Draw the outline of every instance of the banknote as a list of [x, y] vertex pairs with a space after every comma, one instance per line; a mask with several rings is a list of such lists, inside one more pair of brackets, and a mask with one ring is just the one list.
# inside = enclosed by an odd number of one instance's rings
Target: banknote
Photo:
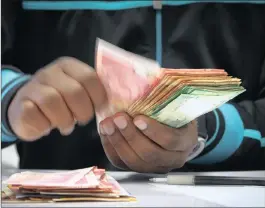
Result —
[[26, 172], [19, 174], [12, 175], [8, 180], [3, 182], [6, 184], [12, 185], [12, 187], [21, 186], [29, 188], [48, 187], [52, 187], [52, 188], [56, 187], [65, 188], [65, 187], [70, 188], [91, 188], [96, 187], [100, 184], [96, 177], [93, 173], [91, 168], [85, 168], [87, 169], [82, 169], [74, 171], [65, 172], [51, 173]]
[[241, 79], [231, 76], [223, 69], [184, 69], [162, 68], [155, 61], [139, 56], [99, 39], [97, 44], [96, 65], [97, 72], [107, 92], [109, 102], [107, 106], [100, 111], [102, 112], [96, 112], [97, 120], [101, 120], [120, 111], [125, 111], [132, 117], [141, 114], [148, 116], [170, 126], [177, 128], [204, 114], [213, 110], [244, 92], [245, 90], [241, 85]]
[[33, 202], [52, 202], [75, 201], [135, 201], [136, 199], [130, 194], [112, 177], [108, 175], [104, 169], [100, 169], [94, 166], [88, 168], [71, 171], [55, 172], [45, 173], [28, 171], [15, 174], [9, 177], [3, 184], [5, 186], [2, 192], [2, 200], [10, 203]]
[[214, 76], [212, 77], [221, 76], [226, 76], [229, 74], [223, 69], [176, 69], [163, 68], [164, 73], [167, 74], [173, 74], [179, 76]]
[[128, 113], [132, 115], [133, 115], [134, 112], [140, 112], [140, 109], [143, 107], [147, 107], [147, 106], [153, 99], [158, 97], [160, 95], [166, 91], [168, 91], [171, 87], [172, 89], [172, 85], [173, 79], [170, 77], [165, 77], [160, 81], [158, 85], [157, 85], [153, 88], [152, 89], [146, 96], [144, 96], [135, 102], [135, 104], [131, 105], [128, 109]]
[[205, 95], [188, 94], [182, 94], [175, 99], [163, 108], [159, 110], [154, 112], [150, 117], [157, 120], [162, 123], [175, 128], [178, 128], [190, 122], [198, 117], [211, 111], [219, 107], [223, 104], [232, 99], [238, 95], [242, 93], [242, 91], [235, 92], [228, 93], [216, 96], [214, 95], [209, 95], [205, 96]]
[[[178, 98], [182, 93], [187, 94], [191, 93], [191, 91], [194, 93], [200, 93], [200, 95], [205, 95], [211, 93], [213, 93], [213, 91], [211, 91], [204, 89], [201, 91], [195, 86], [191, 87], [187, 86], [183, 86], [183, 87], [173, 93], [169, 94], [169, 96], [165, 98], [167, 99], [161, 100], [161, 101], [157, 106], [153, 107], [152, 111], [155, 113], [155, 112], [159, 111], [174, 100]], [[235, 94], [238, 95], [244, 92], [245, 91], [244, 88], [240, 87], [236, 90], [233, 90], [237, 93]], [[230, 94], [230, 91], [224, 91], [223, 94]], [[221, 92], [219, 91], [217, 92], [214, 93], [216, 94], [220, 94]], [[236, 92], [240, 91], [239, 92], [239, 93]], [[196, 107], [195, 105], [194, 107]]]
[[100, 39], [97, 40], [96, 59], [96, 70], [100, 79], [106, 90], [108, 98], [110, 104], [106, 108], [101, 111], [107, 111], [107, 113], [101, 112], [99, 113], [107, 114], [111, 113], [112, 114], [119, 111], [127, 110], [128, 107], [139, 98], [145, 94], [154, 84], [161, 75], [162, 70], [159, 65], [154, 61], [134, 54], [119, 48], [104, 41]]
[[187, 76], [189, 77], [181, 76], [175, 76], [171, 77], [166, 77], [168, 83], [164, 84], [163, 79], [160, 83], [165, 86], [163, 87], [158, 90], [155, 88], [150, 92], [148, 96], [143, 98], [140, 102], [138, 102], [136, 106], [134, 106], [128, 110], [129, 114], [133, 116], [136, 114], [147, 114], [145, 113], [151, 109], [155, 104], [161, 104], [164, 100], [169, 98], [173, 94], [184, 86], [194, 85], [201, 86], [201, 85], [205, 86], [209, 86], [211, 87], [216, 86], [220, 87], [222, 85], [227, 85], [225, 86], [232, 85], [239, 85], [241, 80], [230, 77], [219, 76], [214, 78], [205, 76], [201, 77]]

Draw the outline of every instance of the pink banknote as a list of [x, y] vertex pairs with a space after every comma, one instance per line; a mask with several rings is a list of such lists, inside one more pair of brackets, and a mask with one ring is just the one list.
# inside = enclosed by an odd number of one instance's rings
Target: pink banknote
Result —
[[28, 172], [23, 172], [19, 174], [12, 175], [5, 183], [10, 185], [14, 185], [28, 187], [55, 187], [66, 188], [64, 187], [71, 188], [91, 188], [96, 187], [100, 184], [98, 180], [96, 175], [93, 173], [93, 169], [91, 168], [84, 168], [86, 169], [82, 169], [73, 171], [64, 172], [50, 173]]
[[112, 115], [117, 112], [126, 111], [131, 104], [141, 97], [151, 88], [153, 84], [160, 76], [162, 72], [161, 68], [158, 63], [150, 59], [145, 58], [134, 54], [124, 50], [100, 39], [97, 40], [96, 59], [96, 69], [100, 79], [105, 88], [108, 97], [109, 103], [107, 107], [97, 112], [98, 120], [104, 119], [106, 117]]

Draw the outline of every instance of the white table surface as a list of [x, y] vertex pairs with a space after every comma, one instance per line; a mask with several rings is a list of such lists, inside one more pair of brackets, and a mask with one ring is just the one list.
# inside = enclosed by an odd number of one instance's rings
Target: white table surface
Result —
[[[18, 204], [2, 203], [2, 207], [222, 207], [223, 205], [216, 203], [210, 201], [212, 200], [204, 200], [178, 192], [173, 192], [168, 190], [164, 188], [160, 190], [155, 186], [148, 181], [149, 178], [156, 175], [142, 174], [138, 174], [130, 172], [109, 172], [127, 191], [137, 198], [137, 202], [123, 203], [125, 202], [95, 202], [61, 203], [38, 203]], [[250, 176], [265, 177], [265, 171], [253, 171], [251, 172], [222, 172], [200, 173], [187, 173], [185, 174], [200, 175], [219, 175], [242, 176]], [[4, 180], [13, 173], [19, 172], [22, 170], [8, 169], [2, 169], [2, 180]], [[265, 200], [265, 191], [264, 193], [264, 202]]]

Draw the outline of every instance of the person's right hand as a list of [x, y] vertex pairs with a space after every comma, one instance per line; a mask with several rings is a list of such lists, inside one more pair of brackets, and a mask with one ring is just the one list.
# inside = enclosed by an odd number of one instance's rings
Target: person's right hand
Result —
[[73, 58], [64, 57], [66, 58], [60, 58], [37, 72], [28, 83], [23, 86], [16, 94], [11, 103], [8, 109], [8, 117], [10, 125], [15, 134], [20, 138], [27, 141], [33, 141], [44, 136], [49, 134], [52, 129], [56, 128], [60, 131], [62, 135], [69, 135], [73, 130], [76, 122], [84, 124], [93, 118], [96, 108], [100, 108], [106, 101], [106, 94], [104, 88], [99, 79], [95, 71], [90, 67], [84, 63]]

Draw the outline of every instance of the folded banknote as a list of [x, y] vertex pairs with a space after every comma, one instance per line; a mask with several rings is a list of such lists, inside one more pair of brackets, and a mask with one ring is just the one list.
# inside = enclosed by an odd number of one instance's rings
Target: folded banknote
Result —
[[121, 111], [129, 113], [132, 117], [140, 114], [148, 116], [160, 122], [175, 128], [180, 127], [190, 122], [198, 117], [215, 109], [244, 92], [245, 90], [241, 85], [241, 80], [228, 75], [226, 71], [222, 69], [173, 69], [161, 68], [157, 62], [124, 50], [98, 38], [96, 53], [96, 68], [98, 75], [106, 90], [108, 98], [108, 105], [97, 112], [97, 118], [98, 122], [107, 117]]
[[71, 171], [47, 173], [37, 172], [32, 172], [30, 171], [18, 173], [11, 176], [5, 181], [3, 182], [4, 188], [2, 191], [2, 202], [54, 202], [77, 201], [128, 201], [126, 202], [136, 201], [135, 197], [131, 196], [115, 179], [108, 175], [106, 173], [104, 169], [99, 169], [96, 167], [89, 167], [91, 168], [80, 169]]

